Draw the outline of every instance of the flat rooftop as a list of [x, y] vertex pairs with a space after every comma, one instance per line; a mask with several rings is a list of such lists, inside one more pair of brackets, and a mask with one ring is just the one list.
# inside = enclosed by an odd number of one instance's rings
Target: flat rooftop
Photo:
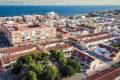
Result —
[[57, 40], [53, 41], [49, 41], [44, 43], [41, 43], [41, 46], [45, 46], [50, 44], [59, 43], [63, 42], [63, 40]]
[[14, 24], [4, 24], [2, 25], [6, 28], [11, 32], [14, 31], [18, 31], [30, 29], [43, 28], [47, 28], [49, 26], [42, 24], [29, 24], [25, 23], [21, 24], [17, 23], [12, 23]]
[[52, 50], [58, 49], [59, 50], [64, 50], [74, 46], [67, 44], [63, 42], [59, 42], [61, 43], [54, 43], [50, 45], [48, 43], [48, 47], [47, 45], [44, 47], [43, 48], [49, 51]]
[[4, 48], [0, 49], [0, 57], [13, 55], [15, 52], [21, 52], [25, 50], [31, 49], [35, 47], [34, 45], [30, 45], [28, 46], [24, 46], [16, 48], [14, 47]]
[[76, 57], [79, 61], [80, 59], [81, 65], [82, 65], [84, 70], [87, 71], [85, 70], [90, 68], [90, 63], [96, 59], [88, 55], [81, 51], [75, 49], [76, 50], [72, 51], [74, 57], [75, 55], [75, 59]]
[[99, 32], [97, 33], [92, 33], [82, 36], [76, 36], [79, 38], [92, 37], [101, 35], [108, 34], [107, 32]]
[[91, 33], [86, 35], [73, 37], [70, 37], [71, 40], [78, 42], [82, 41], [86, 43], [91, 43], [92, 42], [105, 40], [115, 38], [117, 36], [110, 34], [109, 34], [106, 32], [100, 32], [98, 33]]
[[83, 42], [88, 43], [98, 41], [107, 39], [115, 37], [115, 35], [105, 35], [107, 36], [103, 36], [90, 39], [87, 39]]
[[119, 50], [110, 46], [101, 44], [97, 45], [102, 48], [104, 48], [110, 52], [113, 53], [111, 52], [115, 52], [115, 53], [119, 52]]
[[111, 61], [113, 58], [113, 56], [114, 58], [119, 51], [118, 49], [112, 48], [112, 47], [107, 45], [99, 44], [97, 47], [89, 51], [85, 51], [87, 52], [91, 55], [103, 61]]
[[97, 53], [93, 51], [87, 51], [85, 52], [90, 53], [88, 54], [94, 57], [103, 61], [111, 61], [111, 60], [107, 58], [103, 55], [100, 54], [102, 53]]
[[81, 51], [77, 50], [74, 50], [73, 52], [75, 56], [79, 57], [78, 58], [83, 60], [87, 62], [88, 64], [95, 60], [96, 59], [86, 54]]
[[16, 28], [14, 24], [4, 24], [4, 27], [8, 29], [8, 30], [12, 32], [13, 31], [17, 31], [18, 30], [17, 26]]

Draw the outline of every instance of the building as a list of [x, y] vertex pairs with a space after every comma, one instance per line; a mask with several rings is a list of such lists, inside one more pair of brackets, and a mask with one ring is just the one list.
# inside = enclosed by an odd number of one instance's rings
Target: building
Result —
[[101, 53], [105, 53], [103, 55], [107, 58], [111, 60], [112, 61], [112, 65], [113, 64], [120, 62], [120, 51], [117, 49], [107, 45], [99, 44], [98, 47], [102, 49], [101, 52]]
[[41, 50], [42, 48], [43, 52], [48, 52], [52, 50], [60, 50], [64, 52], [65, 52], [65, 57], [68, 57], [66, 58], [71, 57], [72, 57], [72, 56], [78, 59], [82, 65], [83, 66], [83, 70], [88, 74], [92, 74], [96, 71], [105, 69], [109, 67], [109, 65], [103, 61], [98, 59], [99, 58], [97, 58], [93, 56], [88, 54], [87, 52], [81, 51], [69, 44], [64, 42], [65, 41], [57, 41], [55, 42], [46, 43], [42, 45], [41, 46]]
[[84, 52], [84, 54], [86, 54], [90, 56], [94, 57], [95, 61], [94, 59], [94, 64], [92, 61], [91, 66], [93, 67], [90, 67], [88, 72], [90, 75], [95, 72], [97, 71], [101, 71], [108, 68], [113, 65], [119, 62], [120, 62], [120, 51], [107, 45], [99, 44], [100, 45], [96, 46], [97, 47], [90, 50]]
[[59, 28], [57, 28], [57, 38], [62, 39], [67, 39], [71, 36], [70, 33]]
[[76, 43], [77, 41], [77, 43], [82, 45], [87, 48], [90, 48], [95, 46], [99, 44], [106, 43], [106, 44], [110, 42], [109, 41], [117, 38], [118, 37], [112, 34], [107, 33], [109, 32], [99, 32], [97, 33], [91, 33], [86, 35], [80, 36], [82, 35], [79, 35], [75, 37], [71, 37], [70, 40]]
[[48, 51], [56, 49], [61, 50], [64, 52], [65, 52], [65, 56], [67, 57], [71, 57], [72, 56], [76, 58], [81, 62], [83, 70], [89, 75], [91, 75], [98, 71], [101, 71], [110, 67], [111, 67], [111, 65], [119, 62], [120, 61], [120, 57], [119, 57], [120, 55], [119, 50], [118, 50], [107, 45], [100, 44], [96, 47], [90, 50], [81, 51], [78, 49], [68, 44], [63, 41], [57, 41], [55, 42], [46, 43], [42, 45], [41, 44], [41, 49], [42, 47], [43, 51]]
[[30, 46], [24, 46], [16, 48], [13, 47], [0, 49], [0, 72], [6, 71], [12, 68], [12, 64], [15, 62], [16, 62], [17, 59], [21, 56], [22, 56], [26, 54], [28, 54], [28, 52], [35, 51], [36, 49], [37, 48], [33, 45], [28, 45]]
[[74, 55], [76, 59], [77, 58], [79, 60], [80, 60], [83, 70], [87, 75], [91, 75], [98, 71], [100, 71], [110, 67], [110, 65], [103, 61], [98, 59], [99, 58], [93, 57], [95, 56], [90, 55], [87, 53], [83, 51], [77, 50], [79, 49], [75, 49], [73, 52], [73, 57]]
[[90, 54], [88, 55], [94, 56], [94, 57], [99, 59], [103, 61], [107, 61], [116, 63], [120, 61], [120, 51], [119, 50], [114, 48], [107, 45], [99, 44], [99, 45], [90, 50], [86, 51]]
[[42, 43], [47, 41], [54, 40], [55, 40], [56, 36], [56, 28], [54, 27], [50, 27], [46, 25], [42, 24], [34, 23], [25, 24], [24, 22], [24, 24], [12, 23], [8, 23], [6, 24], [2, 24], [2, 30], [4, 33], [6, 37], [11, 45], [12, 46], [16, 47], [25, 45], [34, 44]]
[[[92, 28], [88, 27], [90, 26], [86, 26], [82, 25], [84, 26], [80, 25], [75, 26], [73, 27], [74, 26], [71, 27], [67, 26], [66, 28], [66, 26], [61, 28], [57, 28], [57, 31], [63, 35], [63, 36], [67, 34], [72, 35], [70, 36], [75, 36], [79, 35], [83, 36], [81, 35], [86, 35], [90, 33], [93, 33], [95, 28], [90, 27]], [[65, 34], [62, 33], [67, 33]]]
[[48, 52], [52, 50], [62, 50], [60, 51], [65, 52], [65, 57], [71, 57], [72, 56], [72, 52], [70, 51], [73, 51], [75, 49], [72, 45], [68, 44], [61, 40], [62, 41], [57, 41], [51, 42], [46, 44], [46, 43], [42, 45], [41, 46], [41, 47], [44, 53], [45, 52], [47, 51]]
[[116, 68], [112, 67], [111, 68], [104, 70], [91, 76], [90, 76], [84, 80], [120, 80], [119, 75], [120, 77], [120, 73], [118, 72], [120, 72], [120, 68]]

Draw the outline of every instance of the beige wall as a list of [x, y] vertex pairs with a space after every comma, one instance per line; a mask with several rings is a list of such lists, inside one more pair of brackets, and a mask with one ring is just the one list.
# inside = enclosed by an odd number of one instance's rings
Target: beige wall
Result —
[[91, 68], [87, 70], [87, 74], [90, 75], [91, 75], [99, 71], [101, 71], [110, 67], [111, 65], [108, 61], [108, 63], [101, 61], [97, 59], [95, 60], [92, 62], [91, 61], [90, 67]]
[[[24, 30], [20, 31], [16, 31], [12, 32], [10, 37], [8, 37], [10, 42], [12, 43], [10, 44], [16, 44], [17, 47], [17, 45], [32, 44], [37, 43], [42, 41], [43, 40], [44, 41], [50, 39], [55, 39], [56, 35], [56, 28], [52, 27], [47, 27], [49, 28], [39, 28]], [[10, 35], [7, 33], [6, 31], [7, 35]]]
[[120, 51], [117, 53], [115, 54], [117, 54], [116, 57], [113, 57], [113, 62], [112, 63], [114, 64], [120, 62]]

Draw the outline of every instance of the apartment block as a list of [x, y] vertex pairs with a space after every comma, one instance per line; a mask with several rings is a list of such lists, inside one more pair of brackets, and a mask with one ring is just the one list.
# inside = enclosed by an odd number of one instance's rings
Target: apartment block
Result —
[[8, 48], [4, 48], [0, 49], [0, 72], [3, 72], [11, 69], [12, 68], [12, 64], [16, 62], [16, 61], [20, 56], [24, 56], [25, 55], [29, 53], [27, 52], [36, 51], [37, 49], [34, 45], [30, 45], [28, 46], [24, 46], [16, 48], [12, 47]]
[[28, 23], [24, 24], [26, 23], [21, 24], [15, 23], [8, 23], [10, 24], [6, 23], [8, 24], [2, 24], [2, 30], [4, 33], [4, 34], [8, 40], [11, 45], [12, 46], [16, 47], [25, 45], [34, 44], [42, 43], [47, 41], [54, 40], [56, 37], [56, 28], [54, 27], [50, 27], [46, 25], [37, 23]]
[[90, 33], [86, 35], [80, 36], [82, 35], [79, 35], [75, 37], [71, 37], [70, 40], [71, 40], [78, 43], [78, 44], [82, 45], [87, 48], [91, 48], [99, 44], [106, 43], [106, 44], [109, 43], [110, 40], [113, 40], [117, 38], [118, 36], [111, 34], [110, 34], [107, 32], [100, 32], [96, 33]]

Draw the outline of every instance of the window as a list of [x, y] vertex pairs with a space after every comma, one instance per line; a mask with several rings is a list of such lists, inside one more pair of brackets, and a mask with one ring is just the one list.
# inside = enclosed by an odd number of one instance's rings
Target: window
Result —
[[13, 42], [15, 42], [15, 38], [13, 38]]
[[32, 31], [32, 36], [35, 36], [35, 31]]
[[19, 38], [17, 38], [16, 41], [19, 41]]

